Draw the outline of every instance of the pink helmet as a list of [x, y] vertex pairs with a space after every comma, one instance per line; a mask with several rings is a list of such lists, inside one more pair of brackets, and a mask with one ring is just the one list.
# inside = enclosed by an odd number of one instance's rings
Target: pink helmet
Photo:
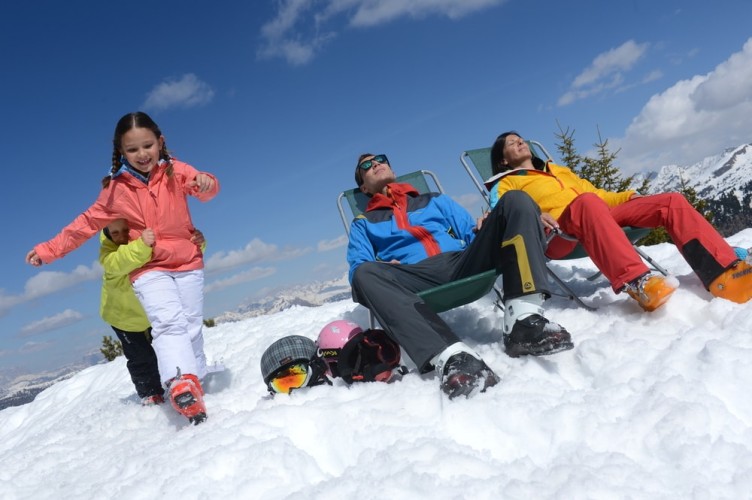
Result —
[[337, 360], [340, 351], [347, 341], [359, 333], [363, 331], [359, 325], [351, 321], [345, 320], [336, 320], [325, 325], [320, 332], [317, 341], [318, 355], [323, 359], [327, 366], [327, 374], [333, 377], [340, 377], [337, 367]]

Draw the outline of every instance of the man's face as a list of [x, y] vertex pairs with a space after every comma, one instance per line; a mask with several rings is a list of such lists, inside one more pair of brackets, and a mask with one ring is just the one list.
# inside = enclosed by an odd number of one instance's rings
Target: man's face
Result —
[[370, 155], [362, 159], [360, 163], [361, 165], [370, 160], [372, 162], [371, 167], [366, 170], [362, 170], [362, 174], [363, 183], [360, 188], [364, 193], [371, 194], [382, 192], [384, 188], [387, 184], [395, 181], [395, 176], [388, 161], [382, 163], [376, 160], [380, 155]]
[[127, 221], [124, 219], [117, 219], [109, 224], [107, 227], [111, 238], [113, 242], [119, 245], [127, 244], [129, 241], [129, 227]]

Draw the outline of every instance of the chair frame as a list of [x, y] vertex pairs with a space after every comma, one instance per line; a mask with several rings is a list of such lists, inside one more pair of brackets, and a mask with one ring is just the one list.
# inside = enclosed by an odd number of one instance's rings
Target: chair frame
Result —
[[[485, 186], [475, 173], [482, 176], [483, 172], [473, 160], [473, 156], [486, 152], [490, 154], [490, 147], [464, 151], [460, 156], [460, 161], [484, 200], [487, 206], [490, 206], [490, 195]], [[641, 228], [623, 227], [624, 230], [637, 253], [651, 266], [665, 276], [669, 275], [668, 271], [655, 261], [634, 243], [647, 234], [649, 229]], [[564, 293], [557, 294], [575, 301], [580, 306], [590, 310], [595, 310], [596, 308], [585, 303], [572, 291], [570, 287], [547, 266], [548, 272], [551, 277]], [[531, 153], [539, 158], [544, 158], [548, 161], [553, 161], [553, 157], [540, 142], [533, 140], [527, 140]], [[586, 257], [587, 254], [579, 243], [569, 255], [560, 260], [566, 260], [576, 258]], [[558, 236], [573, 241], [578, 241], [575, 237], [559, 231], [549, 233], [546, 243], [550, 242], [553, 237]], [[587, 278], [591, 282], [601, 275], [600, 271]]]
[[[475, 301], [488, 294], [493, 290], [498, 297], [494, 304], [503, 310], [502, 293], [496, 285], [497, 277], [496, 270], [490, 270], [485, 272], [470, 276], [422, 291], [417, 294], [431, 309], [438, 313], [446, 311]], [[347, 235], [349, 236], [351, 220], [363, 213], [370, 198], [357, 188], [341, 192], [337, 199], [338, 210]], [[397, 177], [397, 182], [408, 182], [422, 193], [434, 191], [444, 194], [443, 188], [435, 174], [428, 170], [419, 170]], [[370, 327], [374, 328], [376, 322], [372, 311], [368, 311]], [[352, 217], [348, 218], [345, 206], [349, 207]], [[428, 178], [434, 183], [433, 187], [429, 184]]]

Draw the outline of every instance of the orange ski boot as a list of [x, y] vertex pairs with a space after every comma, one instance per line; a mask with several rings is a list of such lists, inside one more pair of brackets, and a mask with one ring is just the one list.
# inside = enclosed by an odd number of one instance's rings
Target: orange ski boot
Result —
[[710, 293], [716, 297], [720, 297], [738, 303], [744, 303], [752, 299], [752, 265], [744, 261], [739, 261], [724, 272], [712, 282], [709, 288]]
[[181, 375], [179, 369], [178, 374], [169, 384], [169, 399], [173, 407], [177, 411], [189, 419], [192, 424], [197, 425], [207, 419], [206, 409], [203, 398], [204, 392], [199, 380], [195, 375], [189, 374]]
[[625, 290], [645, 311], [653, 311], [665, 303], [676, 289], [675, 287], [671, 286], [663, 276], [647, 274], [629, 283], [625, 286]]

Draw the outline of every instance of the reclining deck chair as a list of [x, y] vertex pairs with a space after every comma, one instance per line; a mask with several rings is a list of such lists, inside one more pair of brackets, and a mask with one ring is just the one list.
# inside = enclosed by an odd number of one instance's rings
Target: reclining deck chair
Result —
[[[496, 269], [487, 271], [425, 290], [417, 294], [434, 312], [442, 312], [476, 301], [494, 290], [497, 295], [497, 304], [500, 308], [502, 296], [500, 290], [494, 286], [497, 278]], [[370, 198], [358, 188], [345, 191], [339, 194], [337, 201], [339, 212], [346, 232], [349, 236], [351, 220], [364, 212]], [[396, 182], [409, 183], [421, 193], [436, 192], [445, 193], [435, 174], [427, 170], [420, 170], [397, 177]], [[371, 328], [376, 327], [373, 313], [369, 311], [369, 319]], [[346, 203], [352, 216], [348, 218], [345, 208]], [[435, 186], [432, 190], [428, 181], [429, 177]]]
[[[491, 147], [470, 150], [463, 152], [460, 159], [463, 166], [488, 206], [490, 206], [490, 195], [483, 182], [491, 177], [493, 173], [490, 157]], [[665, 276], [668, 275], [668, 271], [661, 266], [635, 244], [635, 242], [647, 235], [651, 229], [645, 228], [623, 227], [625, 233], [639, 255], [651, 266]], [[564, 292], [564, 296], [573, 300], [583, 307], [591, 310], [595, 308], [586, 304], [573, 292], [569, 286], [548, 267], [548, 271], [551, 277]], [[553, 161], [552, 157], [541, 143], [529, 139], [528, 145], [533, 155], [546, 161]], [[579, 243], [568, 255], [559, 260], [566, 260], [586, 257], [587, 253]], [[548, 241], [558, 234], [559, 236], [569, 240], [576, 241], [572, 236], [560, 232], [549, 234]], [[598, 277], [602, 273], [598, 272], [587, 279], [591, 281]], [[480, 181], [474, 172], [480, 176]]]

